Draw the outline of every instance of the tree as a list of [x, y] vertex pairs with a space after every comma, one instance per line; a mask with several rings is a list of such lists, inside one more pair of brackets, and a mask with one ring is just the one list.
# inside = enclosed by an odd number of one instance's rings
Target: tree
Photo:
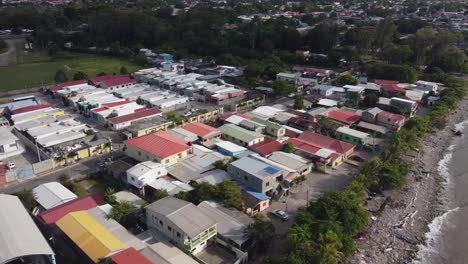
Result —
[[463, 51], [458, 48], [453, 46], [449, 46], [440, 52], [431, 64], [433, 66], [437, 66], [441, 68], [443, 70], [447, 72], [461, 72], [463, 69], [464, 64], [467, 59]]
[[242, 210], [244, 207], [244, 202], [241, 191], [239, 187], [235, 182], [231, 181], [225, 181], [220, 184], [219, 185], [220, 194], [222, 195], [223, 202], [225, 206], [230, 207], [237, 208], [235, 209]]
[[259, 214], [254, 217], [254, 221], [247, 226], [245, 235], [251, 239], [252, 247], [255, 251], [263, 252], [267, 249], [273, 238], [275, 232], [275, 228], [271, 220], [260, 214]]
[[117, 264], [109, 257], [107, 257], [105, 258], [98, 259], [100, 260], [96, 263], [98, 264]]
[[104, 198], [106, 202], [112, 205], [115, 205], [117, 203], [115, 194], [116, 192], [114, 188], [113, 187], [109, 187], [105, 189]]
[[289, 85], [286, 81], [282, 80], [276, 80], [272, 82], [272, 87], [277, 95], [286, 95], [288, 94], [290, 89], [289, 90]]
[[69, 159], [70, 159], [74, 160], [78, 155], [79, 154], [75, 151], [70, 151], [72, 152], [68, 152], [67, 157]]
[[375, 107], [377, 104], [379, 99], [378, 95], [374, 94], [369, 94], [365, 96], [362, 102], [362, 105], [368, 108]]
[[126, 67], [125, 66], [121, 66], [120, 70], [120, 74], [123, 75], [129, 74], [128, 73], [128, 71]]
[[215, 168], [225, 170], [227, 169], [227, 167], [231, 160], [227, 158], [225, 159], [218, 160], [213, 163], [213, 166], [215, 166]]
[[54, 79], [56, 83], [60, 83], [68, 81], [68, 78], [65, 72], [61, 69], [58, 69], [56, 73]]
[[358, 81], [357, 80], [355, 77], [349, 74], [347, 74], [342, 76], [341, 76], [337, 79], [334, 81], [335, 85], [341, 85], [339, 86], [350, 85], [356, 85]]
[[294, 107], [295, 109], [299, 109], [301, 110], [305, 108], [304, 103], [302, 96], [296, 96], [294, 103]]
[[36, 201], [33, 192], [29, 190], [24, 190], [15, 194], [21, 201], [26, 209], [29, 211], [32, 211], [36, 206]]
[[413, 53], [410, 46], [408, 45], [401, 45], [387, 44], [383, 49], [380, 55], [384, 60], [391, 64], [401, 64], [409, 61]]
[[321, 134], [329, 136], [334, 136], [336, 130], [339, 125], [330, 120], [325, 117], [320, 116], [320, 117], [317, 118], [317, 122], [320, 128], [320, 130]]
[[408, 65], [384, 64], [381, 63], [377, 64], [369, 65], [367, 70], [368, 76], [371, 78], [380, 79], [399, 80], [400, 82], [411, 83], [415, 82], [418, 77], [416, 70], [412, 67]]
[[388, 17], [381, 21], [376, 30], [377, 34], [375, 42], [375, 45], [380, 48], [384, 48], [387, 44], [391, 43], [398, 32], [397, 33], [396, 27], [393, 21], [390, 17]]
[[58, 53], [59, 49], [58, 46], [54, 43], [53, 43], [49, 45], [47, 52], [49, 56], [54, 56]]
[[0, 39], [0, 53], [1, 53], [5, 50], [6, 50], [8, 46], [6, 42], [4, 40]]
[[154, 202], [159, 200], [163, 198], [168, 196], [169, 195], [167, 191], [168, 190], [162, 189], [157, 189], [153, 191], [152, 199], [150, 199]]
[[288, 153], [293, 153], [295, 150], [295, 148], [293, 144], [289, 142], [289, 143], [284, 144], [281, 150], [282, 151]]
[[135, 56], [135, 62], [140, 65], [144, 66], [148, 63], [147, 59], [145, 55], [140, 53]]
[[344, 257], [344, 254], [340, 250], [343, 246], [341, 241], [337, 234], [335, 234], [332, 230], [328, 230], [328, 231], [319, 235], [318, 244], [318, 256], [320, 260], [320, 263], [327, 264], [337, 264], [340, 259]]
[[134, 205], [127, 201], [124, 201], [120, 203], [113, 206], [110, 212], [107, 217], [115, 220], [122, 225], [127, 228], [131, 227], [135, 222], [136, 220], [136, 215], [137, 209]]
[[75, 73], [73, 79], [76, 80], [83, 80], [88, 78], [87, 74], [83, 72], [79, 71], [78, 71], [76, 72]]

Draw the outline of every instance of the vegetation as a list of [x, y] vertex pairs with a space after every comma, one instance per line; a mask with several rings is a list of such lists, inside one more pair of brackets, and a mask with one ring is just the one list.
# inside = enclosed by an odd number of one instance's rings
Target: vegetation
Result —
[[212, 164], [214, 165], [212, 166], [215, 166], [215, 168], [223, 170], [226, 170], [228, 165], [231, 161], [231, 159], [227, 158], [219, 160], [218, 160]]
[[381, 63], [382, 64], [377, 64], [369, 65], [367, 72], [368, 76], [372, 78], [379, 79], [399, 80], [399, 81], [407, 83], [411, 83], [417, 80], [418, 76], [416, 70], [412, 67], [408, 65], [385, 64]]
[[162, 189], [156, 189], [153, 193], [151, 199], [152, 203], [153, 202], [157, 201], [163, 198], [168, 196], [169, 195], [167, 191], [168, 190]]
[[107, 217], [115, 220], [121, 224], [123, 226], [127, 228], [131, 227], [135, 222], [136, 221], [136, 217], [137, 207], [136, 207], [132, 204], [126, 201], [123, 201], [123, 202], [116, 204], [112, 207], [111, 211]]
[[104, 193], [104, 197], [105, 201], [111, 205], [115, 205], [117, 202], [115, 194], [116, 192], [114, 188], [112, 187], [107, 187]]
[[268, 247], [274, 237], [275, 232], [275, 228], [271, 220], [264, 216], [258, 213], [255, 217], [253, 222], [247, 227], [245, 235], [251, 240], [251, 245], [253, 249], [253, 252], [264, 252]]
[[22, 190], [24, 191], [17, 192], [15, 195], [20, 199], [24, 206], [28, 211], [32, 211], [36, 206], [37, 203], [36, 202], [33, 192], [30, 190]]
[[282, 151], [288, 153], [293, 153], [295, 150], [295, 148], [293, 144], [289, 142], [289, 143], [284, 144], [281, 150]]
[[357, 80], [355, 77], [349, 74], [345, 74], [347, 75], [340, 76], [334, 83], [336, 85], [342, 86], [347, 85], [356, 85], [358, 81]]
[[272, 83], [272, 87], [275, 93], [275, 94], [280, 95], [286, 95], [288, 94], [290, 90], [289, 85], [286, 81], [282, 80], [276, 80]]
[[235, 208], [241, 210], [244, 208], [244, 204], [240, 188], [238, 186], [235, 182], [229, 181], [225, 181], [217, 185], [212, 185], [208, 183], [204, 182], [200, 183], [193, 183], [194, 190], [187, 192], [182, 192], [175, 196], [177, 198], [192, 202], [192, 203], [197, 204], [203, 201], [208, 201], [210, 200], [222, 202], [226, 206]]
[[304, 104], [304, 100], [303, 100], [302, 96], [296, 96], [294, 102], [294, 109], [298, 109], [301, 110], [305, 108]]
[[4, 40], [0, 39], [0, 53], [2, 53], [6, 51], [8, 46], [6, 42]]

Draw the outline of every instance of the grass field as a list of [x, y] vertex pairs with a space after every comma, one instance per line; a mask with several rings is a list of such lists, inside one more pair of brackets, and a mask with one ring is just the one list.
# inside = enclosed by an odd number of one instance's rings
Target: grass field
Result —
[[123, 59], [105, 56], [84, 54], [71, 53], [67, 52], [63, 53], [63, 58], [53, 60], [43, 52], [39, 52], [27, 53], [22, 51], [22, 43], [18, 43], [17, 46], [16, 58], [17, 64], [15, 65], [0, 67], [0, 90], [9, 90], [33, 87], [44, 85], [53, 84], [56, 71], [62, 69], [66, 71], [70, 79], [76, 71], [81, 71], [86, 73], [89, 77], [93, 77], [102, 72], [109, 74], [116, 73], [118, 74], [121, 66], [125, 66], [129, 72], [134, 72], [142, 67]]

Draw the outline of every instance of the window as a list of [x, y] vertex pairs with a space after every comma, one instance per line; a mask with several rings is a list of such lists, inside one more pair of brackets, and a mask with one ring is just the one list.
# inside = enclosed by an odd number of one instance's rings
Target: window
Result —
[[139, 151], [138, 150], [138, 155], [141, 156], [141, 152]]
[[160, 219], [159, 223], [162, 227], [164, 225], [162, 221]]
[[167, 226], [169, 231], [172, 231], [172, 228], [169, 226]]
[[181, 235], [179, 232], [178, 232], [176, 233], [177, 237], [179, 237], [180, 239]]
[[265, 185], [268, 187], [270, 185], [269, 181], [268, 183], [267, 181]]
[[165, 163], [169, 163], [169, 159], [166, 159]]
[[182, 158], [182, 153], [178, 153], [178, 157], [181, 158]]
[[248, 177], [246, 176], [244, 176], [244, 180], [248, 181]]

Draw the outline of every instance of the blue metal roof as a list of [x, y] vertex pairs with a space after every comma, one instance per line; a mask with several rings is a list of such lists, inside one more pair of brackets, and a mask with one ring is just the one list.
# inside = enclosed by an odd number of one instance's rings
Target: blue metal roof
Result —
[[279, 172], [279, 170], [273, 167], [269, 166], [269, 167], [264, 168], [264, 171], [269, 174], [272, 175], [278, 172]]
[[254, 191], [250, 188], [246, 188], [246, 192], [253, 196], [259, 200], [263, 201], [265, 200], [269, 200], [270, 198], [270, 197], [262, 193], [256, 192]]

